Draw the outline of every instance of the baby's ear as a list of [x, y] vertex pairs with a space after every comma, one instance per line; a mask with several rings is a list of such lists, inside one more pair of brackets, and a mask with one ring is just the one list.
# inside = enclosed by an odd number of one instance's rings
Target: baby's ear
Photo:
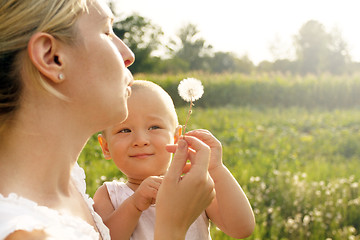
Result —
[[111, 155], [109, 150], [106, 138], [101, 134], [98, 135], [98, 140], [101, 146], [104, 157], [104, 158], [108, 160], [111, 159]]
[[174, 143], [178, 143], [177, 142], [182, 134], [182, 125], [181, 125], [177, 126], [177, 127], [175, 131], [174, 139]]

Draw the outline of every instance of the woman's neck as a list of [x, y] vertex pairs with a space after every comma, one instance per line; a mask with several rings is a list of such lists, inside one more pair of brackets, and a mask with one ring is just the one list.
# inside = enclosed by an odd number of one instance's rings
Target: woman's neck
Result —
[[[80, 152], [86, 142], [86, 138], [82, 138], [73, 134], [56, 120], [46, 116], [42, 119], [37, 116], [39, 118], [22, 118], [31, 120], [27, 121], [21, 121], [21, 116], [16, 122], [16, 126], [12, 126], [4, 132], [1, 137], [0, 154], [0, 193], [5, 196], [13, 192], [19, 195], [35, 201], [39, 203], [48, 201], [52, 197], [54, 198], [68, 195], [70, 191], [70, 180], [71, 170], [75, 163]], [[54, 123], [59, 123], [58, 127], [54, 127]]]

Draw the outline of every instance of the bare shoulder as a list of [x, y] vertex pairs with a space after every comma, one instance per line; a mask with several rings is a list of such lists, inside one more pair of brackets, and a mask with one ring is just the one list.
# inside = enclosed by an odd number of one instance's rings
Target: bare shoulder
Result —
[[106, 186], [105, 184], [101, 186], [96, 190], [96, 191], [93, 198], [95, 203], [97, 202], [101, 202], [105, 200], [109, 200], [110, 202], [110, 199], [108, 191]]
[[20, 240], [18, 239], [27, 240], [41, 240], [46, 239], [47, 236], [45, 232], [41, 230], [35, 230], [30, 232], [28, 231], [21, 230], [17, 230], [6, 237], [5, 240]]
[[94, 202], [94, 209], [103, 219], [104, 220], [115, 210], [111, 202], [111, 200], [106, 186], [104, 185], [100, 186], [95, 193], [93, 198]]

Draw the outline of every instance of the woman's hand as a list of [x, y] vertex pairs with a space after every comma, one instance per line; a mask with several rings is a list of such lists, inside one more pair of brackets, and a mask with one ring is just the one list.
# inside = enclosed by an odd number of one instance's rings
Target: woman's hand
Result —
[[[164, 178], [162, 183], [159, 189], [156, 201], [156, 214], [155, 239], [184, 239], [187, 231], [189, 227], [196, 219], [209, 205], [212, 201], [215, 195], [214, 188], [214, 184], [208, 173], [208, 168], [210, 157], [210, 148], [203, 141], [191, 136], [185, 136], [179, 140], [177, 148], [172, 162], [167, 173]], [[183, 169], [188, 159], [191, 163], [191, 169], [183, 176]], [[174, 151], [174, 146], [169, 146], [168, 151]]]
[[209, 166], [208, 170], [210, 174], [212, 170], [223, 166], [222, 157], [222, 145], [220, 141], [209, 131], [204, 129], [196, 129], [198, 130], [193, 130], [186, 133], [187, 136], [192, 136], [197, 138], [203, 142], [210, 147], [211, 154], [210, 159]]

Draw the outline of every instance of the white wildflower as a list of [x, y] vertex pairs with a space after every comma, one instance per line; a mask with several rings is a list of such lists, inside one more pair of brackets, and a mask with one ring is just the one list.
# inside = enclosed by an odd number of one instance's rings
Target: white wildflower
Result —
[[183, 130], [185, 134], [186, 131], [186, 127], [189, 119], [192, 112], [192, 108], [193, 102], [201, 98], [204, 92], [204, 89], [202, 84], [200, 80], [193, 78], [188, 78], [183, 80], [182, 80], [178, 86], [178, 92], [181, 98], [188, 102], [190, 102], [190, 106], [185, 124]]
[[311, 217], [309, 215], [305, 215], [303, 219], [303, 225], [305, 226], [309, 225], [310, 221], [311, 221]]
[[348, 229], [350, 233], [356, 233], [356, 231], [355, 227], [351, 226], [349, 226]]
[[251, 176], [250, 178], [250, 182], [259, 182], [260, 181], [260, 177], [258, 176]]
[[204, 92], [204, 89], [202, 84], [200, 80], [193, 78], [189, 78], [182, 80], [178, 86], [178, 92], [181, 98], [188, 102], [192, 102], [197, 100], [201, 98]]

